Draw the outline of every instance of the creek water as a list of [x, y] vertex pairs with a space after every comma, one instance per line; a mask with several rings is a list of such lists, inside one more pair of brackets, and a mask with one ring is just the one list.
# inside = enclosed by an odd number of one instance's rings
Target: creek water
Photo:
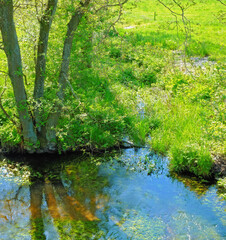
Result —
[[209, 239], [226, 239], [226, 203], [218, 195], [215, 185], [207, 185], [191, 177], [171, 176], [167, 169], [168, 160], [153, 153], [147, 148], [135, 149], [131, 148], [108, 154], [93, 155], [43, 156], [37, 156], [32, 159], [25, 157], [21, 159], [10, 157], [1, 157], [0, 166], [0, 239], [9, 240], [35, 239], [39, 240], [44, 239], [54, 240], [61, 239], [138, 239]]

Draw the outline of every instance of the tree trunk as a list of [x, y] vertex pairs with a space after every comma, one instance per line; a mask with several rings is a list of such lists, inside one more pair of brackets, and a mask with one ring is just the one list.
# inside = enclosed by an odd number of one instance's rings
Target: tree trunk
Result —
[[90, 0], [86, 0], [82, 7], [79, 7], [72, 16], [70, 21], [67, 26], [68, 27], [64, 44], [62, 59], [61, 68], [59, 78], [59, 91], [57, 94], [60, 100], [61, 101], [55, 104], [55, 108], [56, 108], [54, 112], [50, 114], [45, 129], [43, 129], [46, 135], [47, 144], [46, 145], [49, 150], [54, 151], [56, 148], [56, 133], [55, 129], [59, 120], [63, 102], [64, 98], [64, 92], [67, 84], [66, 80], [68, 76], [70, 58], [72, 45], [75, 32], [78, 27], [82, 17], [83, 17], [84, 13], [90, 2]]
[[9, 74], [13, 88], [16, 103], [20, 121], [22, 127], [22, 131], [23, 137], [25, 143], [25, 147], [30, 151], [34, 148], [37, 143], [37, 137], [31, 116], [29, 112], [26, 93], [24, 85], [23, 76], [21, 57], [19, 45], [17, 35], [13, 18], [13, 0], [0, 0], [0, 28], [3, 40], [4, 48], [7, 57], [8, 63], [8, 68]]
[[[40, 98], [43, 97], [44, 91], [44, 85], [46, 70], [46, 59], [48, 44], [48, 39], [53, 17], [56, 10], [58, 0], [48, 0], [48, 5], [40, 21], [40, 29], [38, 46], [37, 57], [36, 70], [36, 74], [34, 92], [34, 100], [38, 103], [40, 103]], [[40, 112], [38, 108], [35, 108], [34, 113], [36, 123], [37, 131], [40, 132], [41, 130], [41, 119]]]

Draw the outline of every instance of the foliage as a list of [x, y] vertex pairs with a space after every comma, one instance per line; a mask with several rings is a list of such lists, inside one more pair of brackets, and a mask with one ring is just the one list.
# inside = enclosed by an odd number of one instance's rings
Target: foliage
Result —
[[[102, 11], [97, 14], [90, 12], [83, 18], [76, 32], [72, 48], [71, 61], [68, 79], [70, 83], [65, 90], [65, 99], [60, 120], [56, 128], [58, 147], [59, 152], [81, 148], [94, 150], [105, 149], [120, 145], [122, 139], [127, 135], [136, 145], [143, 145], [149, 141], [154, 151], [171, 156], [171, 170], [179, 172], [188, 171], [196, 175], [207, 177], [211, 174], [212, 160], [212, 154], [225, 154], [224, 144], [225, 140], [225, 120], [224, 67], [225, 51], [223, 31], [225, 26], [219, 17], [219, 13], [222, 9], [222, 4], [208, 0], [197, 1], [184, 12], [189, 22], [190, 36], [186, 40], [186, 33], [182, 20], [178, 18], [178, 23], [172, 13], [157, 2], [144, 0], [138, 2], [136, 8], [130, 2], [124, 9], [122, 20], [117, 22], [116, 15], [116, 10]], [[58, 90], [58, 78], [61, 61], [61, 54], [65, 32], [65, 26], [70, 16], [71, 12], [63, 6], [56, 11], [55, 17], [60, 24], [53, 23], [50, 35], [46, 74], [46, 87], [43, 98], [37, 103], [33, 101], [32, 96], [34, 80], [34, 53], [30, 43], [38, 41], [34, 37], [37, 33], [37, 20], [30, 21], [29, 25], [23, 26], [23, 17], [30, 19], [34, 13], [32, 9], [18, 10], [16, 17], [19, 29], [18, 34], [21, 40], [21, 49], [28, 54], [23, 54], [23, 64], [28, 83], [27, 88], [28, 98], [31, 113], [38, 108], [41, 113], [40, 125], [44, 126], [47, 121], [49, 112], [55, 112], [54, 105], [58, 101], [56, 97]], [[18, 146], [21, 142], [21, 137], [12, 122], [0, 111], [0, 131], [1, 147]], [[6, 110], [12, 116], [16, 115], [12, 87], [7, 83], [3, 104]], [[6, 69], [6, 63], [3, 53], [0, 52], [1, 61], [0, 65], [1, 69]], [[5, 74], [0, 72], [1, 92], [4, 88]], [[162, 1], [177, 11], [181, 10], [172, 5], [170, 1]], [[111, 25], [116, 21], [116, 26]]]

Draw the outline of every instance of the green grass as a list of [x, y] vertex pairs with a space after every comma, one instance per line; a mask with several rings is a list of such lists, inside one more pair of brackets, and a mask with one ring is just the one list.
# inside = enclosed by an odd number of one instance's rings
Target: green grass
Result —
[[[136, 40], [138, 40], [141, 44], [147, 42], [160, 46], [167, 49], [177, 49], [182, 45], [184, 38], [184, 26], [179, 15], [178, 22], [179, 29], [177, 29], [177, 25], [175, 22], [175, 18], [168, 9], [167, 9], [157, 1], [142, 0], [137, 3], [137, 7], [131, 11], [129, 10], [125, 11], [123, 21], [119, 26], [121, 34], [134, 35]], [[226, 40], [225, 35], [225, 20], [220, 18], [221, 13], [225, 7], [217, 1], [207, 0], [202, 0], [204, 1], [196, 0], [196, 5], [192, 6], [185, 11], [185, 15], [189, 21], [191, 30], [190, 32], [191, 38], [188, 39], [189, 44], [187, 53], [192, 56], [210, 56], [212, 59], [224, 61], [226, 52], [225, 44]], [[163, 0], [163, 2], [169, 6], [172, 1]], [[178, 13], [181, 13], [180, 9], [174, 7], [173, 10]], [[135, 28], [129, 29], [123, 29], [127, 26], [132, 26]], [[182, 1], [187, 3], [190, 1]]]
[[[219, 2], [207, 0], [196, 0], [197, 4], [189, 8], [185, 13], [191, 24], [191, 38], [188, 39], [186, 51], [186, 61], [189, 66], [191, 56], [205, 57], [209, 55], [209, 60], [216, 60], [215, 64], [203, 65], [204, 69], [194, 66], [189, 68], [192, 74], [187, 73], [185, 67], [179, 64], [184, 54], [184, 27], [180, 19], [178, 25], [182, 28], [177, 31], [175, 19], [170, 12], [156, 1], [142, 0], [137, 3], [137, 8], [125, 9], [122, 21], [116, 25], [117, 32], [111, 30], [108, 37], [99, 44], [99, 39], [94, 39], [93, 46], [89, 45], [90, 32], [83, 31], [82, 27], [78, 30], [72, 51], [70, 70], [70, 80], [77, 97], [73, 96], [71, 89], [67, 88], [62, 117], [57, 128], [59, 149], [64, 151], [81, 147], [93, 149], [104, 149], [117, 145], [124, 136], [129, 136], [137, 146], [149, 141], [154, 151], [170, 156], [170, 171], [183, 172], [190, 172], [198, 176], [208, 177], [211, 175], [212, 159], [212, 154], [225, 154], [225, 81], [224, 77], [225, 51], [225, 25], [217, 19], [223, 7]], [[63, 38], [62, 30], [63, 26], [53, 25], [48, 58], [46, 92], [41, 106], [43, 113], [43, 122], [48, 117], [48, 111], [52, 108], [51, 101], [55, 96], [58, 88], [57, 79], [60, 63], [61, 55], [55, 52], [63, 47], [59, 40]], [[14, 125], [0, 112], [0, 137], [2, 146], [14, 146], [20, 143], [21, 139]], [[12, 88], [7, 78], [7, 90], [3, 97], [3, 105], [10, 115], [16, 114], [15, 104], [13, 98]], [[25, 67], [32, 66], [33, 57], [30, 45], [26, 42], [22, 44], [22, 49], [28, 49], [29, 54], [23, 57]], [[25, 72], [30, 84], [27, 88], [29, 100], [33, 90], [34, 70], [27, 68]], [[4, 53], [0, 52], [0, 69], [7, 70]], [[144, 102], [144, 118], [140, 117], [138, 106], [139, 102]], [[4, 87], [4, 74], [0, 73], [1, 92]], [[92, 61], [92, 67], [87, 67], [87, 63]], [[124, 29], [130, 25], [134, 28]], [[119, 32], [123, 39], [118, 37]]]
[[[140, 81], [141, 88], [138, 88], [138, 93], [145, 103], [146, 120], [144, 124], [142, 119], [139, 125], [143, 136], [147, 136], [151, 133], [151, 147], [157, 152], [166, 154], [171, 158], [170, 169], [177, 172], [190, 172], [195, 175], [205, 177], [209, 177], [213, 163], [212, 154], [225, 154], [225, 115], [224, 111], [225, 105], [224, 101], [225, 95], [224, 63], [226, 50], [225, 45], [225, 26], [223, 22], [218, 20], [219, 14], [223, 9], [223, 5], [216, 1], [196, 1], [197, 4], [189, 8], [185, 13], [190, 22], [191, 26], [190, 38], [188, 39], [186, 52], [188, 65], [191, 56], [196, 56], [200, 58], [208, 56], [210, 60], [214, 60], [218, 63], [212, 66], [207, 64], [203, 70], [198, 67], [192, 67], [192, 74], [186, 74], [184, 66], [182, 69], [174, 63], [184, 54], [183, 42], [185, 41], [184, 28], [179, 19], [179, 24], [182, 29], [178, 31], [175, 27], [175, 19], [170, 12], [156, 1], [148, 1], [144, 0], [139, 2], [136, 8], [126, 11], [122, 23], [118, 25], [119, 31], [124, 36], [134, 49], [133, 58], [133, 75], [141, 75], [148, 67], [155, 75], [155, 81], [150, 83]], [[138, 66], [138, 61], [142, 61], [142, 66]], [[158, 68], [155, 66], [159, 66], [160, 71], [152, 70]], [[142, 80], [139, 76], [135, 79]], [[129, 26], [133, 28], [124, 29]]]

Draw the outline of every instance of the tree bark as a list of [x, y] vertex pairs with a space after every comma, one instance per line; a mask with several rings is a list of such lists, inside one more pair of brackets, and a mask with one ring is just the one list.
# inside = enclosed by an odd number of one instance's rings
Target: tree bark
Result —
[[[40, 98], [43, 97], [44, 91], [44, 84], [46, 72], [46, 59], [48, 44], [49, 34], [51, 27], [52, 22], [56, 9], [58, 0], [48, 0], [48, 4], [43, 16], [42, 17], [40, 21], [40, 28], [38, 46], [37, 54], [36, 73], [35, 83], [34, 90], [34, 100], [38, 103], [40, 103]], [[40, 112], [38, 108], [35, 108], [34, 113], [37, 130], [39, 133], [41, 130], [41, 119]]]
[[21, 56], [20, 49], [19, 45], [16, 31], [13, 16], [13, 0], [0, 0], [0, 28], [2, 36], [4, 46], [4, 50], [7, 57], [9, 74], [13, 88], [16, 103], [20, 121], [22, 127], [22, 131], [23, 137], [25, 143], [25, 147], [30, 151], [34, 148], [37, 143], [37, 137], [33, 123], [32, 118], [29, 112], [26, 93], [24, 85], [23, 76]]

